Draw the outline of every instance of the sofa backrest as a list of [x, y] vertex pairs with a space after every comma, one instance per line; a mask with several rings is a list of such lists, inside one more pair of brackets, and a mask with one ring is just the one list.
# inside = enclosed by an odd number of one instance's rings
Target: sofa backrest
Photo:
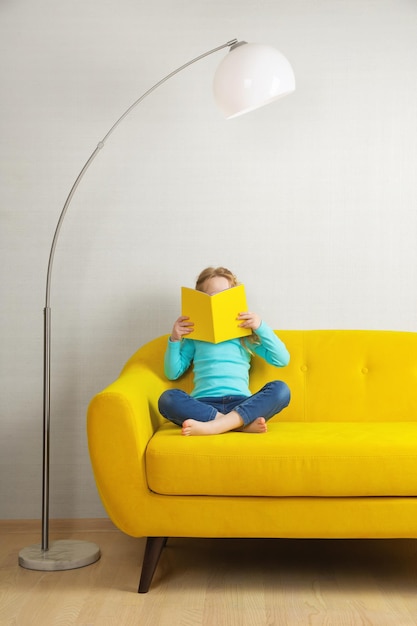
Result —
[[[253, 357], [250, 376], [251, 391], [255, 392], [269, 380], [279, 379], [285, 381], [291, 389], [291, 403], [282, 415], [275, 418], [287, 421], [417, 421], [417, 333], [394, 331], [318, 330], [281, 330], [276, 332], [286, 345], [291, 355], [290, 364], [284, 368], [274, 368], [258, 357]], [[168, 336], [158, 338], [142, 347], [126, 364], [125, 370], [137, 365], [151, 369], [156, 383], [153, 393], [158, 395], [162, 388], [170, 386], [180, 387], [187, 391], [192, 389], [192, 371], [187, 372], [181, 379], [172, 383], [166, 381], [163, 371], [163, 357]], [[151, 401], [154, 406], [156, 401], [156, 395]]]

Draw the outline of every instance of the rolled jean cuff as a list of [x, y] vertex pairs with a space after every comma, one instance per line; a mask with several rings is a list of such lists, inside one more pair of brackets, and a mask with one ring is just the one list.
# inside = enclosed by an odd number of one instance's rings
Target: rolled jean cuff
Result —
[[243, 426], [247, 426], [253, 422], [254, 418], [253, 417], [248, 415], [243, 406], [238, 406], [234, 408], [234, 410], [241, 418], [243, 422]]

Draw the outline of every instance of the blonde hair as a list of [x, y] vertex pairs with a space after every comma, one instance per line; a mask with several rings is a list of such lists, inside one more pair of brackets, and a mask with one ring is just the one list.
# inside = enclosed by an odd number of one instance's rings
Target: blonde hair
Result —
[[[209, 279], [217, 277], [223, 277], [228, 280], [230, 287], [236, 287], [239, 283], [235, 274], [230, 270], [224, 267], [208, 267], [201, 271], [196, 281], [195, 290], [204, 291], [204, 283]], [[252, 355], [254, 354], [250, 347], [248, 344], [254, 345], [258, 345], [261, 343], [257, 334], [253, 330], [251, 335], [246, 337], [241, 337], [240, 341], [243, 347]]]
[[208, 280], [212, 278], [219, 277], [223, 277], [227, 279], [230, 285], [230, 287], [234, 287], [238, 285], [237, 277], [229, 270], [227, 268], [221, 267], [213, 268], [215, 267], [208, 267], [201, 272], [197, 278], [196, 283], [195, 289], [200, 291], [204, 291], [204, 283]]

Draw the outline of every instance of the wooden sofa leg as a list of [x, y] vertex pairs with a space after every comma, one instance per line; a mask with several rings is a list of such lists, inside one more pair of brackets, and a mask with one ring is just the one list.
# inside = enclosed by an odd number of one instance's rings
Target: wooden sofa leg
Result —
[[138, 593], [147, 593], [151, 584], [153, 576], [157, 566], [161, 553], [167, 542], [167, 537], [148, 537], [147, 540], [143, 561], [141, 576], [138, 591]]

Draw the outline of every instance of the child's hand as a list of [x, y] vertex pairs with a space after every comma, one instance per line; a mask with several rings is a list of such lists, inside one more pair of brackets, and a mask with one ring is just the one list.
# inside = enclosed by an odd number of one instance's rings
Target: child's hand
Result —
[[255, 331], [260, 327], [262, 321], [259, 315], [255, 313], [251, 312], [245, 312], [243, 313], [239, 313], [237, 319], [243, 321], [238, 327], [245, 328], [249, 328]]
[[183, 336], [190, 334], [194, 329], [194, 323], [189, 321], [190, 318], [185, 316], [180, 316], [174, 324], [170, 339], [174, 342], [180, 341]]

